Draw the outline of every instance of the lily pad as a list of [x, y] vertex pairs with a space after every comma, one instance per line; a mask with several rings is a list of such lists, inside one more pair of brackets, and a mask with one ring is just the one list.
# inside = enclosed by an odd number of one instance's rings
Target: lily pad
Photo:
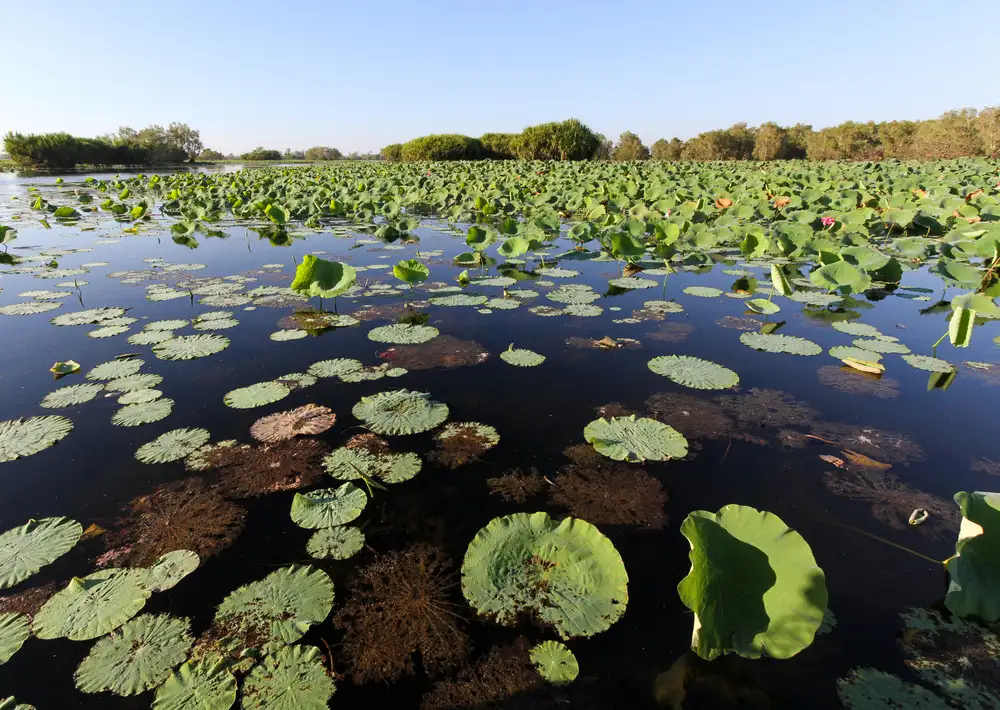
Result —
[[950, 611], [961, 617], [977, 617], [989, 622], [1000, 621], [1000, 494], [977, 492], [972, 493], [961, 491], [954, 496], [963, 516], [955, 554], [945, 563], [951, 580], [944, 603]]
[[395, 390], [379, 393], [362, 399], [352, 410], [353, 415], [366, 423], [373, 432], [385, 435], [412, 434], [434, 429], [446, 420], [449, 412], [447, 405], [430, 399], [430, 394], [405, 390]]
[[237, 694], [237, 683], [235, 677], [225, 666], [201, 662], [186, 662], [170, 674], [162, 686], [158, 689], [152, 706], [153, 710], [229, 710], [235, 702]]
[[127, 358], [114, 360], [100, 364], [96, 366], [86, 373], [86, 379], [95, 381], [106, 380], [111, 380], [135, 374], [139, 372], [145, 361], [138, 358]]
[[630, 290], [654, 288], [660, 285], [656, 280], [633, 276], [628, 277], [613, 279], [608, 282], [611, 287]]
[[814, 342], [799, 337], [777, 334], [767, 334], [755, 332], [745, 332], [740, 337], [741, 342], [749, 347], [760, 351], [772, 353], [782, 353], [807, 356], [820, 354], [824, 350]]
[[422, 469], [422, 462], [419, 456], [413, 453], [372, 452], [362, 447], [354, 448], [347, 446], [336, 449], [323, 459], [325, 470], [333, 477], [340, 480], [374, 479], [383, 483], [393, 484], [412, 479]]
[[67, 587], [52, 597], [36, 614], [33, 621], [33, 631], [39, 639], [52, 639], [64, 637], [78, 641], [96, 638], [114, 630], [136, 615], [144, 606], [151, 593], [143, 583], [145, 578], [145, 570], [119, 569], [108, 569], [80, 578], [73, 578]]
[[850, 359], [862, 362], [879, 363], [882, 359], [882, 355], [876, 352], [859, 347], [839, 346], [830, 347], [829, 354], [833, 357], [840, 360], [846, 360]]
[[563, 643], [555, 641], [545, 641], [530, 649], [529, 658], [543, 678], [550, 683], [557, 686], [569, 684], [577, 678], [579, 671], [579, 666], [575, 655]]
[[227, 406], [237, 409], [247, 409], [267, 405], [285, 398], [291, 391], [287, 386], [279, 382], [268, 381], [233, 390], [226, 394], [223, 401]]
[[210, 435], [208, 431], [198, 428], [181, 428], [166, 432], [155, 439], [140, 447], [135, 454], [136, 459], [143, 463], [153, 464], [158, 463], [165, 463], [179, 460], [189, 455], [208, 442]]
[[344, 525], [339, 527], [322, 528], [316, 531], [307, 543], [307, 553], [314, 558], [341, 560], [352, 557], [364, 547], [365, 535], [358, 527]]
[[394, 344], [419, 344], [428, 342], [439, 334], [438, 329], [431, 326], [404, 323], [377, 327], [368, 332], [368, 338], [376, 342]]
[[954, 708], [941, 698], [922, 686], [906, 682], [894, 675], [871, 668], [853, 669], [848, 676], [837, 681], [837, 693], [846, 710], [876, 710], [897, 708], [901, 710], [949, 710]]
[[720, 289], [712, 287], [698, 286], [690, 286], [683, 289], [684, 293], [691, 296], [707, 298], [714, 298], [722, 295], [723, 291]]
[[252, 425], [250, 432], [255, 439], [267, 443], [274, 443], [288, 440], [301, 435], [314, 435], [322, 433], [331, 428], [335, 422], [336, 416], [329, 408], [313, 404], [307, 404], [301, 407], [267, 416], [260, 419]]
[[278, 342], [286, 342], [305, 338], [309, 335], [307, 331], [298, 329], [289, 329], [287, 330], [280, 330], [273, 333], [269, 336], [270, 340]]
[[88, 332], [86, 335], [91, 338], [100, 339], [112, 337], [125, 333], [129, 330], [128, 326], [106, 326]]
[[155, 389], [138, 389], [126, 392], [119, 397], [117, 402], [122, 405], [141, 404], [151, 402], [162, 397], [162, 392]]
[[281, 649], [265, 658], [261, 664], [253, 669], [244, 682], [241, 703], [242, 710], [326, 710], [336, 688], [334, 681], [329, 675], [322, 654], [313, 646], [292, 646]]
[[0, 462], [12, 461], [38, 453], [53, 446], [67, 436], [73, 430], [73, 423], [63, 416], [46, 415], [4, 421], [0, 421]]
[[126, 405], [113, 414], [111, 422], [116, 426], [131, 427], [152, 423], [164, 419], [171, 413], [174, 401], [168, 398], [161, 398], [146, 402]]
[[28, 302], [17, 303], [4, 306], [0, 306], [0, 315], [13, 316], [20, 316], [33, 315], [57, 309], [63, 304], [56, 302], [52, 302], [26, 301]]
[[31, 634], [29, 617], [24, 614], [13, 612], [8, 613], [0, 613], [0, 665], [6, 663], [21, 647]]
[[955, 367], [949, 362], [945, 360], [933, 357], [920, 355], [908, 354], [901, 357], [908, 364], [914, 368], [931, 372], [948, 374], [955, 371]]
[[146, 588], [154, 592], [162, 592], [172, 588], [197, 569], [200, 563], [200, 558], [196, 553], [190, 550], [174, 550], [161, 556], [149, 567], [145, 569], [146, 577], [143, 583]]
[[199, 335], [180, 336], [172, 338], [153, 346], [152, 351], [160, 359], [171, 361], [182, 360], [189, 360], [209, 356], [225, 350], [230, 344], [230, 340], [223, 336], [212, 334], [197, 334]]
[[910, 353], [910, 349], [905, 345], [901, 343], [883, 339], [874, 338], [870, 339], [858, 339], [853, 341], [853, 345], [859, 348], [884, 354], [906, 354]]
[[431, 297], [428, 301], [435, 305], [452, 307], [473, 306], [480, 306], [484, 304], [489, 300], [487, 296], [475, 294], [450, 294], [452, 295]]
[[533, 367], [542, 364], [546, 357], [528, 349], [515, 349], [512, 343], [508, 349], [500, 354], [500, 358], [509, 364], [519, 367]]
[[50, 393], [43, 398], [40, 404], [43, 408], [64, 408], [79, 405], [91, 401], [105, 388], [102, 384], [84, 383], [63, 387]]
[[112, 379], [106, 382], [105, 389], [111, 392], [127, 392], [148, 389], [155, 387], [161, 383], [163, 379], [160, 375], [153, 373], [137, 373]]
[[615, 460], [632, 462], [649, 460], [658, 461], [682, 458], [687, 455], [688, 449], [687, 439], [672, 427], [650, 418], [637, 418], [633, 415], [626, 417], [617, 417], [597, 419], [586, 426], [584, 430], [584, 437], [601, 454]]
[[309, 529], [327, 528], [346, 524], [358, 518], [366, 507], [368, 500], [364, 491], [348, 481], [337, 488], [321, 489], [304, 494], [295, 493], [291, 507], [291, 520], [301, 527]]
[[136, 695], [158, 686], [168, 677], [172, 669], [184, 661], [193, 642], [189, 620], [175, 618], [165, 614], [143, 614], [133, 619], [94, 645], [89, 654], [81, 663], [74, 676], [77, 688], [86, 693], [110, 692], [122, 696]]
[[878, 329], [870, 325], [854, 321], [837, 321], [832, 323], [832, 327], [836, 330], [840, 332], [858, 337], [865, 337], [876, 338], [882, 335]]
[[739, 382], [739, 377], [734, 371], [710, 361], [695, 357], [671, 355], [654, 358], [648, 364], [649, 369], [655, 373], [666, 377], [679, 384], [696, 389], [709, 390], [727, 389], [736, 386]]
[[696, 614], [691, 648], [701, 657], [710, 660], [728, 652], [755, 659], [765, 655], [780, 659], [790, 658], [810, 645], [822, 623], [828, 599], [824, 573], [817, 565], [810, 548], [803, 538], [775, 515], [746, 506], [727, 505], [717, 513], [698, 511], [691, 512], [681, 526], [681, 531], [691, 544], [691, 572], [677, 585], [681, 601]]
[[0, 535], [0, 589], [8, 588], [23, 581], [73, 548], [82, 536], [83, 529], [79, 522], [62, 517], [52, 517], [38, 520], [30, 520], [24, 525], [7, 531]]
[[624, 614], [628, 599], [628, 576], [618, 551], [595, 526], [571, 517], [556, 523], [546, 512], [514, 514], [494, 519], [474, 537], [466, 553], [462, 568], [462, 591], [468, 601], [480, 614], [493, 618], [501, 624], [514, 624], [524, 614], [532, 615], [545, 625], [552, 626], [561, 637], [591, 636], [607, 629]]
[[326, 360], [315, 363], [308, 368], [308, 373], [313, 376], [322, 378], [337, 377], [363, 369], [364, 365], [358, 360], [346, 358], [335, 358], [337, 359]]

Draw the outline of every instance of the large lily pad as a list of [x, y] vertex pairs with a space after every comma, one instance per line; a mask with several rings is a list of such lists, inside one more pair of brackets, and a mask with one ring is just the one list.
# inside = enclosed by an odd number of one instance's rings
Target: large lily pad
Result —
[[309, 375], [322, 378], [337, 377], [363, 369], [364, 365], [359, 360], [347, 358], [336, 358], [315, 363], [308, 368]]
[[73, 428], [73, 422], [62, 416], [49, 415], [0, 421], [0, 462], [11, 461], [38, 453], [56, 444], [68, 435]]
[[138, 426], [158, 421], [168, 416], [172, 411], [174, 401], [168, 398], [159, 398], [151, 401], [126, 405], [113, 414], [111, 422], [116, 426], [129, 427]]
[[728, 505], [716, 513], [695, 510], [682, 522], [681, 531], [691, 544], [691, 571], [678, 585], [678, 593], [683, 603], [696, 614], [691, 647], [698, 655], [709, 660], [729, 652], [754, 659], [765, 655], [780, 659], [790, 658], [810, 645], [822, 623], [828, 600], [824, 572], [818, 567], [807, 542], [775, 515], [746, 506]]
[[394, 453], [386, 451], [372, 451], [362, 447], [345, 446], [335, 450], [323, 459], [324, 468], [331, 476], [340, 480], [374, 479], [383, 483], [399, 483], [411, 479], [419, 473], [422, 467], [422, 462], [419, 456], [413, 453]]
[[546, 360], [545, 356], [530, 350], [521, 348], [515, 349], [512, 343], [508, 349], [500, 354], [501, 359], [509, 364], [519, 367], [533, 367], [541, 364]]
[[915, 368], [935, 373], [940, 373], [947, 374], [955, 371], [955, 367], [948, 361], [934, 357], [921, 355], [907, 354], [901, 357], [906, 363]]
[[250, 431], [252, 436], [259, 441], [267, 443], [275, 443], [288, 440], [300, 435], [312, 435], [319, 434], [331, 428], [336, 420], [335, 414], [329, 408], [313, 404], [306, 404], [301, 407], [263, 417], [253, 424]]
[[197, 359], [218, 353], [230, 346], [230, 341], [227, 337], [214, 334], [199, 334], [175, 337], [152, 346], [152, 351], [159, 359], [171, 361]]
[[186, 662], [170, 674], [162, 686], [158, 689], [152, 706], [153, 710], [229, 710], [235, 702], [237, 694], [237, 682], [232, 673], [222, 664], [213, 664], [202, 662]]
[[376, 342], [392, 344], [419, 344], [428, 342], [440, 334], [438, 329], [432, 326], [403, 323], [377, 327], [368, 332], [368, 338]]
[[40, 406], [47, 408], [65, 408], [85, 403], [94, 399], [104, 389], [104, 385], [93, 383], [81, 383], [60, 388], [51, 392], [42, 399]]
[[89, 654], [81, 663], [74, 676], [77, 688], [86, 693], [110, 692], [122, 696], [135, 695], [160, 685], [168, 676], [172, 669], [184, 661], [193, 642], [188, 621], [163, 614], [143, 614], [131, 620], [93, 646]]
[[335, 682], [328, 674], [323, 656], [314, 646], [293, 646], [280, 649], [268, 657], [248, 675], [244, 683], [241, 704], [242, 710], [326, 710], [330, 699], [335, 691]]
[[811, 341], [800, 337], [777, 334], [767, 334], [755, 332], [745, 332], [739, 337], [742, 343], [754, 349], [771, 353], [781, 353], [810, 356], [822, 353], [822, 347]]
[[182, 580], [197, 569], [200, 563], [198, 554], [190, 550], [174, 550], [163, 555], [145, 570], [146, 576], [143, 583], [150, 591], [157, 592], [165, 591], [174, 587]]
[[365, 422], [372, 431], [385, 435], [412, 434], [430, 430], [438, 426], [446, 420], [449, 412], [447, 405], [430, 399], [430, 394], [405, 390], [395, 390], [380, 393], [364, 398], [354, 406], [352, 412], [355, 417]]
[[597, 419], [584, 428], [584, 437], [600, 453], [614, 460], [627, 461], [642, 461], [646, 460], [659, 461], [685, 457], [689, 448], [686, 439], [672, 427], [650, 418], [637, 418], [632, 415], [628, 417], [617, 417]]
[[295, 493], [291, 507], [291, 518], [298, 526], [309, 529], [327, 528], [345, 524], [358, 518], [367, 504], [367, 497], [364, 491], [348, 481], [335, 489], [322, 489], [303, 494]]
[[67, 587], [52, 597], [34, 617], [33, 626], [36, 637], [43, 639], [52, 639], [66, 637], [72, 640], [86, 640], [99, 637], [119, 627], [138, 613], [144, 606], [151, 593], [145, 585], [145, 570], [108, 569], [80, 578], [73, 578]]
[[83, 529], [79, 522], [62, 517], [53, 517], [36, 520], [30, 520], [24, 525], [7, 531], [0, 535], [0, 589], [8, 588], [28, 578], [45, 566], [53, 562], [74, 547], [82, 535]]
[[620, 556], [612, 544], [595, 526], [571, 517], [556, 523], [546, 512], [532, 514], [520, 513], [497, 518], [478, 532], [467, 550], [462, 568], [462, 590], [467, 600], [479, 613], [493, 618], [502, 624], [514, 624], [522, 614], [530, 614], [546, 625], [551, 625], [562, 638], [593, 635], [607, 629], [624, 614], [628, 599], [628, 576]]
[[209, 441], [210, 435], [208, 431], [198, 428], [182, 428], [169, 431], [140, 447], [134, 456], [142, 463], [165, 463], [179, 460], [189, 455]]
[[649, 369], [658, 374], [666, 377], [677, 383], [691, 388], [708, 390], [725, 389], [736, 386], [739, 382], [739, 377], [734, 371], [710, 361], [695, 357], [687, 356], [670, 355], [653, 358], [648, 364]]
[[989, 622], [1000, 621], [1000, 493], [964, 492], [956, 493], [955, 498], [963, 517], [954, 556], [945, 563], [951, 582], [944, 602], [949, 610], [961, 617], [977, 617]]
[[266, 405], [280, 400], [287, 396], [291, 391], [285, 384], [274, 381], [267, 381], [230, 391], [224, 397], [224, 404], [236, 409], [247, 409]]
[[30, 618], [24, 614], [12, 612], [8, 613], [0, 613], [0, 665], [6, 663], [21, 647], [30, 636]]
[[304, 256], [301, 263], [297, 267], [295, 277], [290, 286], [291, 290], [303, 296], [333, 298], [346, 292], [355, 283], [357, 271], [352, 266], [340, 262], [328, 261], [310, 254]]
[[135, 358], [127, 358], [123, 359], [113, 360], [99, 364], [86, 373], [85, 377], [89, 380], [111, 380], [136, 374], [139, 372], [144, 363], [143, 359]]

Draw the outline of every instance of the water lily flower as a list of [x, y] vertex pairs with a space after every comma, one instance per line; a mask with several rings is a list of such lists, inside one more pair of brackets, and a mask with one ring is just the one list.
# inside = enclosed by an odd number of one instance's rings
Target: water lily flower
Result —
[[831, 217], [824, 217], [820, 219], [824, 227], [828, 227], [833, 226], [836, 222], [835, 218]]

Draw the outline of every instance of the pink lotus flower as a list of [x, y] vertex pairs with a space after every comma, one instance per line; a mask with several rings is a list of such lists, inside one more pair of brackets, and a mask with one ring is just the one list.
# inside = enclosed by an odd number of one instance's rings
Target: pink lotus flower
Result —
[[824, 227], [828, 227], [833, 226], [836, 222], [835, 218], [831, 217], [824, 217], [820, 219]]

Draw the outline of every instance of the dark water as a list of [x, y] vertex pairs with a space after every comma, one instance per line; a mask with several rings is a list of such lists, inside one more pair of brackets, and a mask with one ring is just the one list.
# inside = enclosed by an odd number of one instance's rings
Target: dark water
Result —
[[[351, 250], [355, 240], [321, 232], [281, 249], [234, 225], [227, 239], [202, 239], [197, 251], [179, 247], [165, 235], [137, 235], [57, 259], [62, 269], [97, 260], [111, 263], [79, 278], [89, 282], [60, 309], [38, 315], [0, 318], [0, 420], [44, 414], [67, 415], [76, 427], [61, 443], [34, 456], [0, 465], [0, 531], [34, 518], [63, 515], [110, 528], [128, 501], [164, 483], [188, 477], [182, 462], [146, 466], [133, 459], [137, 447], [174, 427], [205, 427], [216, 441], [233, 438], [250, 443], [249, 426], [261, 416], [311, 402], [334, 409], [338, 425], [319, 437], [337, 447], [356, 431], [350, 408], [363, 396], [398, 387], [427, 392], [450, 406], [449, 421], [481, 421], [497, 428], [502, 442], [481, 461], [452, 471], [426, 462], [416, 479], [377, 494], [362, 516], [368, 547], [349, 561], [310, 561], [304, 550], [310, 534], [289, 520], [290, 491], [242, 502], [249, 510], [243, 536], [173, 589], [151, 597], [144, 611], [189, 616], [196, 635], [209, 625], [215, 606], [233, 589], [293, 562], [313, 564], [329, 572], [337, 588], [336, 610], [345, 602], [352, 570], [382, 552], [423, 540], [442, 545], [459, 567], [471, 537], [495, 515], [544, 509], [559, 517], [566, 511], [544, 503], [510, 504], [488, 490], [485, 480], [511, 469], [534, 467], [551, 478], [567, 461], [562, 449], [584, 442], [582, 430], [611, 401], [642, 412], [646, 398], [661, 391], [714, 397], [675, 385], [645, 366], [655, 356], [674, 353], [708, 358], [738, 372], [742, 388], [772, 388], [806, 401], [826, 420], [901, 432], [925, 448], [926, 459], [894, 465], [892, 472], [913, 488], [948, 499], [958, 490], [989, 490], [997, 479], [969, 468], [971, 459], [998, 457], [995, 441], [996, 390], [963, 367], [948, 391], [927, 391], [927, 375], [886, 354], [887, 376], [899, 381], [900, 396], [889, 400], [851, 394], [819, 384], [817, 369], [837, 362], [827, 355], [804, 357], [756, 352], [739, 343], [740, 331], [718, 326], [718, 318], [744, 315], [742, 299], [687, 297], [681, 289], [694, 284], [729, 289], [735, 277], [716, 269], [706, 274], [678, 273], [667, 278], [666, 298], [676, 298], [686, 310], [665, 320], [695, 327], [685, 341], [673, 343], [650, 338], [665, 322], [612, 323], [664, 294], [653, 288], [602, 298], [602, 316], [539, 318], [529, 305], [558, 305], [539, 297], [514, 310], [482, 315], [472, 308], [424, 307], [440, 333], [480, 343], [492, 356], [480, 366], [412, 371], [398, 379], [351, 384], [325, 379], [267, 407], [237, 411], [222, 404], [225, 392], [337, 357], [354, 357], [371, 366], [387, 346], [366, 339], [373, 321], [292, 342], [271, 342], [277, 321], [295, 309], [212, 307], [183, 299], [157, 303], [144, 300], [144, 285], [123, 285], [106, 273], [148, 267], [143, 258], [208, 264], [196, 277], [233, 275], [281, 262], [280, 274], [249, 285], [286, 285], [301, 255], [319, 250], [362, 266], [414, 257], [416, 246], [385, 252], [378, 243]], [[692, 687], [685, 707], [840, 708], [834, 681], [859, 665], [904, 673], [896, 640], [904, 607], [935, 605], [947, 588], [943, 568], [869, 537], [866, 532], [942, 561], [953, 552], [953, 536], [930, 537], [920, 528], [896, 529], [872, 517], [869, 503], [833, 496], [822, 481], [832, 467], [818, 457], [838, 450], [815, 441], [800, 449], [781, 447], [768, 429], [765, 446], [738, 439], [705, 440], [694, 458], [644, 466], [668, 491], [666, 528], [652, 531], [632, 526], [600, 526], [621, 553], [630, 578], [628, 610], [622, 619], [597, 637], [569, 641], [582, 669], [576, 685], [595, 707], [654, 707], [653, 680], [686, 653], [693, 619], [676, 594], [676, 585], [689, 570], [688, 545], [677, 527], [690, 511], [738, 503], [772, 511], [804, 536], [825, 574], [837, 627], [790, 661], [733, 659], [693, 665], [704, 682]], [[112, 427], [113, 397], [62, 410], [43, 410], [37, 403], [56, 387], [80, 382], [89, 368], [127, 352], [141, 353], [147, 371], [164, 376], [159, 389], [176, 402], [172, 414], [160, 422], [133, 428]], [[148, 708], [153, 692], [132, 698], [81, 695], [73, 686], [73, 671], [92, 643], [31, 639], [0, 671], [0, 694], [44, 708]], [[125, 340], [148, 320], [190, 318], [210, 310], [233, 310], [241, 325], [221, 333], [233, 341], [228, 349], [204, 359], [167, 363]], [[919, 315], [931, 303], [890, 295], [862, 312], [864, 320], [924, 355], [946, 328], [946, 314]], [[431, 683], [420, 673], [390, 686], [340, 681], [331, 706], [415, 707]], [[84, 336], [93, 326], [53, 328], [48, 319], [63, 312], [102, 306], [126, 306], [139, 321], [124, 335], [98, 341]], [[20, 225], [14, 253], [85, 246], [122, 230], [112, 222], [92, 232], [54, 225], [52, 231]], [[104, 544], [100, 539], [87, 541], [13, 591], [89, 573]], [[783, 333], [805, 337], [827, 348], [853, 339], [803, 314], [801, 305], [782, 299]], [[445, 256], [431, 259], [431, 280], [453, 283], [460, 270], [447, 260], [467, 248], [459, 237], [422, 227], [420, 250], [442, 250]], [[527, 624], [512, 630], [477, 621], [471, 625], [476, 654], [523, 634], [533, 641], [554, 636]], [[952, 361], [997, 361], [996, 328], [978, 328], [971, 348], [960, 352], [945, 344], [937, 354]], [[587, 283], [603, 294], [618, 265], [572, 261], [560, 265], [583, 272], [570, 283]], [[16, 294], [61, 283], [5, 273], [0, 279], [0, 306], [19, 301]], [[607, 351], [569, 347], [567, 337], [600, 339], [605, 336], [639, 338], [642, 348]], [[512, 342], [548, 357], [537, 368], [512, 368], [497, 357]], [[302, 642], [336, 649], [341, 634], [328, 621], [315, 627]], [[391, 439], [395, 449], [426, 453], [434, 447], [431, 433]], [[408, 300], [395, 296], [337, 300], [338, 312]], [[83, 371], [54, 383], [48, 366], [67, 358], [80, 362]], [[12, 193], [24, 201], [23, 180], [0, 176], [0, 200], [7, 206]], [[933, 288], [932, 302], [941, 294], [938, 279], [911, 271], [902, 286]], [[392, 282], [382, 270], [358, 276]], [[470, 291], [500, 296], [500, 289], [470, 287]], [[30, 181], [53, 190], [48, 179]], [[520, 287], [548, 290], [524, 281]]]

